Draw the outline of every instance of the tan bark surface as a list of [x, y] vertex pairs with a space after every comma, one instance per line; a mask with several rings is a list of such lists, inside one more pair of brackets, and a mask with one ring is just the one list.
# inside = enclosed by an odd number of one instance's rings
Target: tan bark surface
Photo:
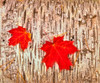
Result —
[[[100, 1], [98, 0], [0, 0], [0, 83], [100, 83]], [[47, 72], [45, 64], [41, 64], [41, 61], [45, 54], [44, 52], [39, 49], [45, 42], [45, 41], [50, 39], [48, 39], [48, 35], [52, 41], [53, 36], [61, 35], [63, 34], [64, 36], [65, 34], [64, 39], [71, 40], [75, 41], [74, 45], [80, 50], [79, 55], [76, 53], [70, 57], [74, 65], [74, 61], [76, 61], [75, 65], [69, 70], [68, 71], [64, 70], [60, 72], [59, 73], [59, 68], [57, 64], [55, 64], [52, 69], [51, 67]], [[13, 46], [8, 46], [8, 39], [12, 36], [7, 31], [18, 26], [19, 25], [25, 27], [32, 35], [32, 43], [30, 43], [28, 48], [26, 49], [24, 53], [20, 49], [19, 45], [12, 47]]]

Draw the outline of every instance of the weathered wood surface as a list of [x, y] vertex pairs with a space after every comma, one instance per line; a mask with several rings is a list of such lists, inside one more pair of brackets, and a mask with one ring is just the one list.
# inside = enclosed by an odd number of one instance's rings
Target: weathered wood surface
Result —
[[[100, 1], [98, 0], [17, 0], [1, 0], [0, 3], [0, 55], [0, 83], [100, 83]], [[46, 69], [45, 64], [41, 64], [41, 59], [44, 57], [45, 53], [39, 49], [46, 40], [49, 40], [48, 35], [52, 41], [53, 36], [56, 36], [63, 33], [65, 34], [64, 39], [70, 40], [74, 40], [76, 42], [74, 43], [80, 50], [79, 56], [75, 64], [75, 66], [68, 71], [64, 70], [60, 72], [57, 64], [52, 68], [50, 68], [46, 73]], [[14, 47], [10, 46], [8, 46], [8, 40], [11, 36], [7, 31], [18, 26], [18, 25], [22, 26], [27, 28], [27, 29], [32, 35], [32, 43], [30, 43], [28, 49], [23, 53], [18, 45]], [[76, 53], [70, 57], [73, 63], [75, 61], [77, 53]]]

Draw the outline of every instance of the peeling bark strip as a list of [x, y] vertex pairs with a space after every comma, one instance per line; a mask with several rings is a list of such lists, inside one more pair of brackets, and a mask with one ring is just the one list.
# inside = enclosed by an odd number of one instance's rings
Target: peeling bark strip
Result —
[[[6, 82], [13, 83], [23, 83], [21, 82], [30, 83], [100, 83], [100, 0], [0, 0], [0, 83], [8, 83]], [[58, 65], [56, 64], [51, 68], [47, 71], [46, 72], [46, 68], [45, 64], [41, 64], [41, 61], [44, 56], [44, 52], [39, 49], [45, 41], [50, 39], [48, 38], [49, 36], [52, 41], [53, 36], [58, 36], [60, 35], [64, 35], [64, 39], [71, 40], [75, 41], [75, 45], [77, 46], [80, 51], [80, 52], [73, 55], [72, 59], [73, 65], [75, 61], [75, 64], [72, 69], [68, 71], [64, 70], [60, 72], [59, 69]], [[32, 34], [32, 43], [30, 43], [28, 49], [26, 49], [24, 53], [20, 50], [19, 45], [15, 46], [16, 47], [8, 46], [8, 40], [11, 36], [7, 31], [18, 26], [22, 26], [27, 28], [26, 29]]]

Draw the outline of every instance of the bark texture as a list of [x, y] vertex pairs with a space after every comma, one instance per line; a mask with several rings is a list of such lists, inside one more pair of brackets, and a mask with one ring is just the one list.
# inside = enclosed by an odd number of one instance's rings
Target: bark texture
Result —
[[[1, 0], [0, 3], [0, 83], [51, 83], [100, 83], [100, 1], [98, 0]], [[47, 71], [46, 72], [46, 68], [45, 64], [41, 64], [41, 61], [45, 54], [44, 52], [39, 49], [46, 40], [52, 39], [55, 35], [56, 36], [64, 34], [64, 39], [71, 40], [75, 41], [75, 46], [80, 50], [79, 55], [79, 57], [76, 52], [71, 58], [72, 62], [74, 63], [75, 59], [76, 61], [75, 66], [68, 71], [64, 70], [60, 72], [58, 66], [55, 62], [55, 65]], [[8, 46], [8, 39], [12, 36], [7, 31], [18, 26], [19, 25], [25, 27], [32, 35], [32, 43], [30, 43], [28, 49], [26, 49], [24, 53], [22, 51], [19, 46], [19, 45], [12, 47], [13, 46]]]

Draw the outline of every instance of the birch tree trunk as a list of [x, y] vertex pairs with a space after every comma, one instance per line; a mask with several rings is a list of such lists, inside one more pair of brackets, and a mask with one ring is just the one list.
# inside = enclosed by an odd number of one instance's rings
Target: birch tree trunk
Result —
[[[0, 83], [8, 83], [6, 82], [13, 83], [100, 83], [100, 1], [98, 0], [2, 0], [2, 4], [0, 8]], [[39, 49], [47, 40], [50, 41], [49, 38], [52, 40], [54, 36], [58, 36], [59, 35], [64, 35], [64, 40], [72, 40], [74, 41], [74, 45], [80, 50], [79, 55], [76, 53], [70, 57], [73, 63], [76, 62], [74, 67], [69, 70], [64, 70], [60, 72], [59, 69], [58, 65], [56, 63], [53, 67], [48, 69], [46, 72], [46, 68], [45, 64], [42, 64], [41, 61], [45, 54], [44, 52]], [[32, 35], [32, 43], [29, 43], [29, 45], [27, 49], [23, 52], [21, 50], [19, 45], [14, 46], [9, 46], [8, 43], [8, 39], [12, 36], [7, 31], [13, 28], [15, 28], [19, 25], [25, 27]]]

